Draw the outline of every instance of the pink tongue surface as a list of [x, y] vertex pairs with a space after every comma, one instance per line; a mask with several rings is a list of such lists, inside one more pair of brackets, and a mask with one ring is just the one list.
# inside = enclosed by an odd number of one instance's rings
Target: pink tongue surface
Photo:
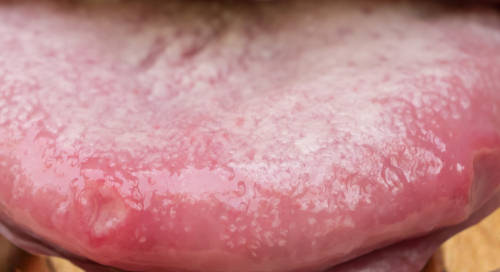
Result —
[[[30, 249], [69, 255], [108, 266], [139, 271], [320, 271], [380, 249], [332, 271], [358, 271], [363, 264], [367, 271], [391, 271], [389, 267], [402, 267], [397, 255], [407, 252], [407, 271], [416, 271], [438, 243], [468, 223], [467, 218], [479, 211], [482, 216], [498, 206], [500, 182], [500, 16], [487, 9], [452, 10], [425, 2], [319, 1], [256, 3], [109, 1], [21, 1], [0, 4], [0, 151], [0, 232]], [[46, 248], [35, 248], [24, 235], [37, 238]], [[397, 243], [434, 232], [429, 237]]]

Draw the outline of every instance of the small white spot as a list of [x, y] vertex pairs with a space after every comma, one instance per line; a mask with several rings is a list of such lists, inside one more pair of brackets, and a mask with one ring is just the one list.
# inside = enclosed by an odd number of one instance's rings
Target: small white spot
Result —
[[343, 222], [344, 226], [349, 227], [354, 227], [354, 223], [351, 217], [348, 217], [344, 218]]
[[66, 213], [68, 209], [67, 209], [69, 205], [69, 202], [66, 201], [66, 202], [61, 203], [58, 208], [57, 211], [57, 213]]
[[295, 145], [302, 153], [306, 154], [311, 153], [317, 151], [320, 147], [320, 146], [317, 141], [317, 136], [313, 134], [309, 134], [311, 135], [307, 135], [304, 137], [295, 141]]
[[316, 223], [316, 219], [314, 218], [310, 218], [309, 217], [308, 222], [310, 225], [314, 225]]
[[274, 245], [274, 243], [272, 237], [272, 233], [270, 231], [266, 231], [268, 232], [265, 232], [263, 236], [264, 236], [266, 244], [270, 247], [273, 247]]
[[147, 239], [146, 240], [146, 236], [145, 238], [144, 236], [140, 238], [139, 241], [141, 243], [145, 243]]
[[171, 218], [175, 218], [176, 216], [176, 210], [173, 208], [171, 208], [170, 211], [170, 216]]
[[284, 247], [286, 244], [287, 243], [286, 240], [280, 239], [278, 243], [278, 244], [280, 247]]
[[247, 247], [251, 249], [254, 250], [258, 249], [258, 245], [254, 244], [252, 244]]
[[272, 227], [275, 228], [279, 227], [280, 223], [280, 221], [277, 217], [273, 220], [272, 225]]
[[112, 228], [118, 221], [118, 219], [116, 218], [111, 218], [113, 219], [108, 219], [110, 220], [106, 221], [105, 226], [107, 228]]
[[230, 232], [235, 232], [237, 229], [237, 227], [233, 224], [231, 224], [228, 228]]
[[466, 168], [464, 166], [459, 163], [457, 163], [456, 168], [459, 173], [460, 173]]
[[241, 245], [247, 244], [246, 243], [246, 239], [244, 238], [239, 238], [238, 240], [238, 244]]

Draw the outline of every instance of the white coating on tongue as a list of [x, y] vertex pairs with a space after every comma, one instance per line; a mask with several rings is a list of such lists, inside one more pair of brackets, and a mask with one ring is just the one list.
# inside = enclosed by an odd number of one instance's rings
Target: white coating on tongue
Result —
[[[0, 116], [10, 121], [8, 132], [18, 134], [41, 119], [48, 133], [56, 135], [53, 144], [68, 151], [72, 149], [90, 155], [95, 152], [115, 153], [118, 148], [129, 157], [139, 158], [137, 168], [161, 167], [165, 162], [178, 160], [174, 154], [187, 153], [186, 166], [214, 160], [223, 161], [237, 172], [253, 172], [260, 167], [277, 167], [281, 170], [258, 171], [269, 181], [286, 174], [281, 169], [295, 169], [326, 156], [350, 155], [352, 150], [369, 135], [370, 142], [389, 143], [396, 141], [405, 131], [395, 131], [393, 136], [379, 131], [384, 121], [378, 118], [386, 106], [372, 103], [366, 96], [371, 94], [375, 98], [416, 91], [404, 83], [411, 78], [433, 78], [432, 86], [448, 96], [446, 79], [453, 73], [449, 68], [433, 65], [440, 59], [458, 59], [461, 53], [443, 43], [441, 33], [431, 23], [415, 21], [402, 24], [414, 11], [397, 6], [376, 10], [378, 16], [370, 16], [351, 6], [339, 3], [328, 8], [341, 10], [332, 17], [306, 3], [277, 16], [273, 7], [261, 7], [259, 19], [237, 19], [241, 14], [217, 8], [211, 10], [216, 16], [199, 16], [202, 9], [193, 4], [192, 10], [168, 19], [152, 16], [152, 21], [138, 21], [133, 24], [113, 24], [113, 20], [138, 16], [130, 9], [117, 10], [112, 14], [80, 11], [78, 15], [48, 17], [16, 34], [16, 44], [28, 44], [35, 39], [37, 45], [24, 48], [8, 47], [10, 62], [12, 71], [4, 79], [4, 87], [19, 94], [4, 92], [0, 103], [9, 103]], [[332, 149], [332, 133], [346, 134], [341, 144]], [[4, 26], [4, 40], [10, 40], [8, 20]], [[53, 30], [40, 41], [39, 33], [49, 27]], [[279, 164], [268, 164], [272, 158], [279, 158]], [[262, 30], [258, 30], [254, 20], [261, 21]], [[248, 36], [247, 31], [262, 31], [256, 35]], [[33, 89], [30, 96], [23, 95], [29, 87]], [[19, 107], [6, 100], [17, 100]], [[392, 9], [397, 9], [400, 14], [394, 16]]]

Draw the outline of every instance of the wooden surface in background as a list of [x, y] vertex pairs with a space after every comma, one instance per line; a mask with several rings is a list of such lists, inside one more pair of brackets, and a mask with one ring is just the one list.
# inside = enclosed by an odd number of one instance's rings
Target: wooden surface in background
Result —
[[[463, 232], [446, 242], [434, 256], [422, 272], [489, 272], [500, 268], [500, 209], [479, 224]], [[58, 258], [33, 256], [23, 252], [11, 245], [0, 236], [0, 272], [84, 272], [66, 260]]]
[[500, 269], [500, 209], [477, 225], [464, 231], [446, 242], [442, 247], [443, 258], [443, 262], [448, 272], [488, 272]]

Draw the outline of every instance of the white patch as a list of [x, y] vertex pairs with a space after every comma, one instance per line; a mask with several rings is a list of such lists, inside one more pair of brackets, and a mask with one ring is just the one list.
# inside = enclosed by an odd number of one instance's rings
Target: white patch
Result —
[[231, 224], [228, 229], [229, 229], [230, 232], [234, 232], [238, 229], [237, 228], [234, 224]]
[[126, 219], [128, 212], [126, 209], [124, 204], [120, 200], [115, 200], [100, 207], [98, 214], [95, 221], [93, 225], [93, 231], [96, 236], [101, 236], [105, 235], [115, 228]]
[[272, 223], [272, 227], [275, 228], [279, 227], [279, 226], [281, 222], [278, 217], [275, 217], [275, 218]]
[[307, 154], [312, 153], [316, 151], [320, 148], [320, 143], [319, 145], [317, 137], [313, 134], [308, 134], [308, 135], [295, 141], [295, 145], [302, 153]]
[[286, 240], [282, 239], [281, 238], [278, 242], [278, 244], [280, 247], [284, 247], [287, 243]]
[[245, 243], [247, 242], [245, 238], [239, 238], [238, 240], [238, 244], [241, 245], [247, 244]]
[[347, 227], [354, 227], [354, 223], [351, 217], [345, 217], [343, 221], [343, 225]]

